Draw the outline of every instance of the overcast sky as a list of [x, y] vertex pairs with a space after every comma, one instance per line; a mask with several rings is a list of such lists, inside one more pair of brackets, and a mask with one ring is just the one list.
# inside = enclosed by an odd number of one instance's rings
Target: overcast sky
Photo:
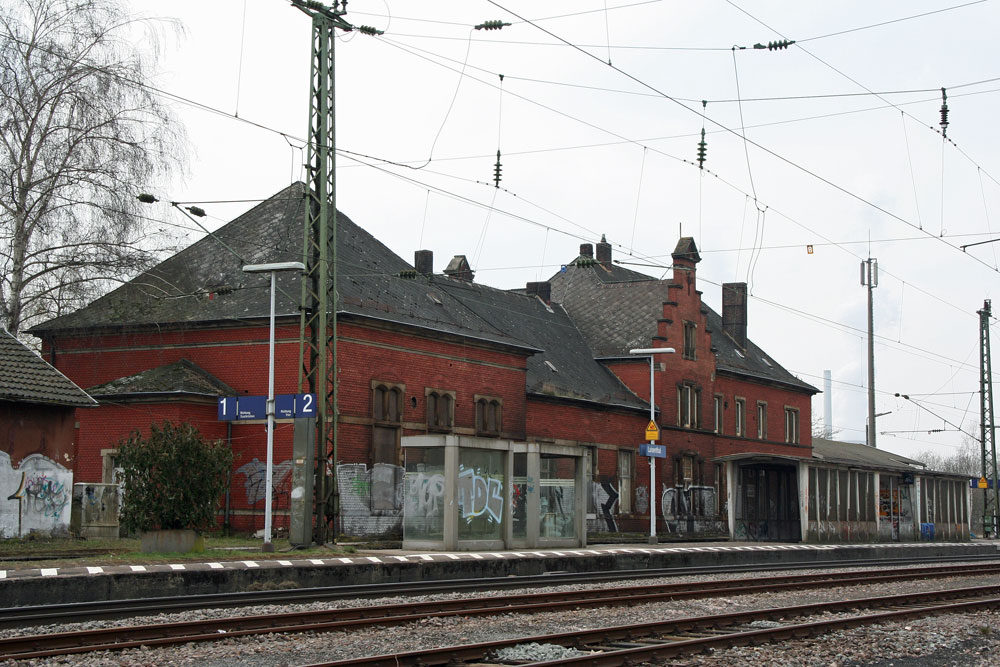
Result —
[[[833, 372], [833, 423], [838, 439], [863, 442], [867, 410], [866, 290], [859, 282], [860, 261], [877, 257], [880, 273], [875, 302], [877, 413], [878, 447], [909, 456], [926, 449], [951, 454], [967, 432], [979, 438], [979, 311], [1000, 285], [999, 243], [959, 248], [993, 238], [1000, 221], [1000, 66], [995, 39], [1000, 13], [997, 2], [902, 1], [821, 3], [706, 0], [441, 1], [351, 0], [346, 20], [386, 31], [380, 38], [352, 32], [336, 42], [338, 208], [408, 261], [419, 248], [433, 249], [438, 272], [455, 253], [468, 256], [479, 282], [507, 289], [548, 277], [577, 255], [579, 244], [605, 236], [628, 267], [661, 278], [679, 236], [693, 236], [703, 256], [697, 272], [706, 303], [720, 311], [722, 282], [743, 281], [750, 285], [749, 334], [766, 352], [802, 379], [822, 389], [824, 369]], [[160, 198], [201, 203], [217, 228], [253, 204], [211, 201], [264, 199], [302, 176], [309, 95], [310, 19], [283, 0], [132, 1], [137, 13], [180, 19], [187, 35], [165, 34], [160, 70], [151, 82], [172, 95], [192, 145], [190, 172], [174, 183], [148, 184]], [[941, 88], [946, 88], [950, 124], [944, 139], [940, 128]], [[697, 165], [697, 145], [704, 126], [708, 147], [703, 171]], [[472, 29], [487, 19], [512, 23], [498, 32]], [[780, 51], [752, 47], [784, 39], [798, 42]], [[190, 224], [165, 206], [157, 215], [178, 225]], [[494, 188], [493, 164], [501, 150], [502, 182]], [[813, 419], [823, 418], [823, 394], [814, 399]]]

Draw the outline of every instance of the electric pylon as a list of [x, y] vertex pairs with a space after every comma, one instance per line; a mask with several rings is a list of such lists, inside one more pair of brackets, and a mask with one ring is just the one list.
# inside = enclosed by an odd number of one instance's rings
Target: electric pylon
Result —
[[998, 488], [998, 479], [992, 389], [989, 326], [991, 311], [991, 300], [985, 300], [983, 310], [977, 311], [980, 316], [981, 370], [981, 427], [982, 477], [987, 480], [987, 487], [983, 489], [984, 493], [983, 528], [985, 537], [996, 537], [998, 532], [997, 520], [1000, 516], [1000, 494]]
[[[303, 253], [305, 268], [302, 284], [301, 305], [299, 390], [317, 394], [315, 457], [311, 456], [314, 494], [315, 522], [311, 538], [319, 545], [327, 541], [328, 514], [334, 521], [334, 540], [339, 509], [336, 470], [337, 451], [336, 288], [337, 237], [335, 172], [334, 47], [337, 28], [348, 31], [354, 28], [341, 17], [346, 11], [346, 3], [334, 2], [332, 7], [310, 0], [291, 0], [292, 4], [312, 19], [312, 40], [308, 145], [308, 187], [306, 198]], [[303, 522], [302, 534], [309, 535], [313, 514], [309, 501], [301, 505], [305, 516], [297, 518]], [[328, 478], [327, 472], [332, 463], [333, 475]]]

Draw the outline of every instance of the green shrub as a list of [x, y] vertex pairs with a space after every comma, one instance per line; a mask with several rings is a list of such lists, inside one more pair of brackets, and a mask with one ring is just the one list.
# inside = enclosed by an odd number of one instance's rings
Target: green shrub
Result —
[[136, 431], [118, 445], [117, 464], [122, 470], [123, 497], [120, 511], [122, 524], [128, 531], [147, 531], [161, 529], [206, 529], [215, 526], [218, 502], [226, 487], [227, 477], [233, 461], [232, 451], [223, 441], [206, 442], [195, 427], [189, 424], [174, 425], [165, 421], [160, 425], [153, 424], [148, 439]]

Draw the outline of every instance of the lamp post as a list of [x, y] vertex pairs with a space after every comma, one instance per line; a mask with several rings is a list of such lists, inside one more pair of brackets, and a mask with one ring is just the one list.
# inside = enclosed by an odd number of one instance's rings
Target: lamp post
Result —
[[[628, 350], [630, 355], [649, 356], [650, 378], [650, 422], [655, 422], [654, 363], [654, 354], [670, 354], [675, 353], [675, 348], [641, 348]], [[656, 523], [656, 507], [655, 457], [649, 455], [650, 477], [650, 531], [649, 544], [657, 544]], [[650, 445], [655, 444], [655, 440], [650, 440]]]
[[246, 273], [270, 273], [270, 296], [268, 394], [266, 406], [267, 426], [265, 493], [265, 518], [263, 552], [274, 552], [274, 547], [271, 539], [272, 533], [272, 490], [273, 468], [273, 440], [275, 413], [274, 384], [275, 340], [275, 309], [276, 275], [277, 271], [304, 271], [305, 267], [302, 262], [281, 262], [250, 265], [245, 265], [242, 270]]

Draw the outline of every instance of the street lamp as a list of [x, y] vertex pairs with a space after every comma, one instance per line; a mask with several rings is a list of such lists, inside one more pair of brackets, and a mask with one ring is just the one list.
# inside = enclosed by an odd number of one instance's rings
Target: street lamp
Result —
[[[630, 355], [649, 356], [650, 378], [650, 422], [655, 422], [654, 379], [654, 354], [670, 354], [675, 353], [675, 348], [641, 348], [628, 350]], [[650, 531], [649, 544], [657, 544], [656, 523], [656, 499], [655, 472], [655, 457], [649, 455], [650, 477]], [[650, 445], [655, 444], [655, 440], [650, 440]]]
[[271, 541], [272, 531], [272, 489], [273, 467], [273, 440], [275, 413], [274, 384], [275, 328], [275, 307], [276, 273], [280, 271], [304, 271], [305, 267], [302, 262], [281, 262], [250, 265], [244, 265], [242, 270], [246, 273], [270, 273], [269, 365], [268, 376], [268, 396], [266, 405], [267, 427], [265, 498], [265, 518], [263, 552], [274, 552], [274, 547]]
[[[873, 433], [875, 429], [875, 425], [869, 422], [871, 421], [866, 418], [866, 444], [872, 447], [873, 439]], [[894, 411], [887, 411], [883, 412], [874, 414], [874, 417], [878, 417], [887, 415], [892, 413]]]

